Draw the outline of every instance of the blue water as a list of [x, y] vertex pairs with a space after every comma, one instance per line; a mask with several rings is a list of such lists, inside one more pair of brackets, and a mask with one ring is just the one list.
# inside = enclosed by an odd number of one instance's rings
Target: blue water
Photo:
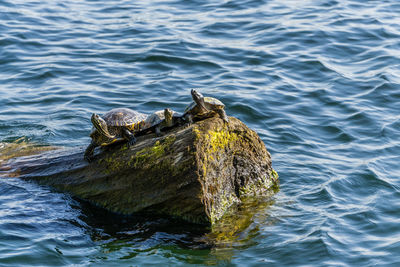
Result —
[[181, 227], [164, 219], [118, 218], [49, 188], [15, 178], [0, 179], [0, 266], [54, 266], [73, 265], [138, 266], [159, 264], [168, 265], [301, 266], [400, 266], [400, 4], [398, 0], [375, 1], [354, 0], [188, 1], [151, 1], [77, 0], [55, 1], [1, 0], [0, 5], [0, 141], [3, 145], [21, 138], [36, 144], [69, 147], [86, 146], [89, 142], [91, 112], [102, 113], [114, 107], [128, 107], [146, 113], [168, 107], [181, 112], [190, 100], [189, 88], [198, 88], [204, 95], [217, 97], [225, 103], [228, 115], [237, 117], [258, 133], [271, 153], [274, 168], [280, 175], [281, 189], [269, 202], [261, 203], [247, 227], [228, 243], [211, 248], [196, 245], [197, 229], [189, 226]]

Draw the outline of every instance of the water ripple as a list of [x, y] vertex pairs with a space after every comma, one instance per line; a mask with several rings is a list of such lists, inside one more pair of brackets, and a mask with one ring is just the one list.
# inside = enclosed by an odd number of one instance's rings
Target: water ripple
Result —
[[290, 1], [186, 1], [178, 0], [135, 3], [131, 1], [7, 1], [0, 2], [0, 142], [12, 142], [20, 138], [37, 143], [64, 146], [85, 146], [89, 141], [91, 112], [103, 113], [112, 108], [123, 106], [149, 113], [167, 107], [182, 112], [191, 100], [189, 88], [198, 88], [203, 94], [217, 97], [225, 103], [228, 115], [238, 117], [259, 134], [271, 153], [274, 167], [280, 175], [281, 189], [270, 208], [261, 209], [236, 241], [222, 248], [206, 249], [194, 241], [200, 234], [193, 228], [181, 228], [163, 220], [118, 219], [49, 189], [13, 179], [0, 181], [0, 214], [0, 264], [20, 266], [27, 265], [153, 264], [176, 265], [313, 265], [346, 266], [398, 265], [399, 237], [398, 217], [400, 186], [399, 182], [400, 120], [398, 113], [400, 75], [399, 24], [400, 4], [396, 1]]

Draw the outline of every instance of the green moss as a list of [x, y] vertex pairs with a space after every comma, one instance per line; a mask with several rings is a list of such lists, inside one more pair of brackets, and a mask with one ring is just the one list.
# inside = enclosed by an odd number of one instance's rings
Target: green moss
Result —
[[212, 153], [216, 152], [221, 149], [223, 149], [227, 146], [228, 146], [233, 142], [239, 139], [239, 136], [235, 133], [226, 130], [225, 128], [221, 130], [217, 131], [210, 130], [205, 134], [202, 133], [198, 128], [199, 127], [195, 127], [194, 126], [193, 130], [194, 134], [195, 132], [196, 140], [198, 140], [202, 138], [206, 140], [207, 140], [210, 145], [210, 146], [207, 151], [207, 152]]
[[106, 172], [107, 173], [111, 173], [116, 170], [120, 168], [122, 163], [121, 162], [121, 161], [115, 159], [115, 155], [105, 157], [102, 161], [98, 162], [101, 163], [105, 163], [107, 165]]
[[271, 175], [270, 177], [274, 184], [273, 184], [271, 188], [275, 193], [279, 191], [279, 176], [277, 172], [273, 169], [272, 168]]
[[272, 169], [271, 174], [272, 177], [269, 177], [276, 182], [278, 182], [279, 175], [278, 174], [274, 169]]
[[[194, 126], [193, 131], [196, 137], [196, 141], [202, 149], [200, 160], [200, 166], [202, 174], [206, 180], [208, 176], [223, 175], [226, 173], [226, 162], [229, 162], [233, 157], [236, 150], [237, 152], [237, 146], [241, 147], [245, 150], [250, 149], [248, 140], [239, 133], [231, 131], [225, 127], [217, 129], [203, 130]], [[256, 196], [268, 195], [279, 190], [278, 183], [278, 175], [273, 169], [271, 173], [248, 182], [245, 186], [239, 188], [239, 193], [240, 199], [247, 197]], [[233, 204], [239, 202], [238, 196], [234, 193], [225, 193], [217, 199], [219, 200], [207, 199], [212, 202], [208, 207], [208, 213], [211, 224], [215, 224]], [[215, 192], [224, 192], [224, 184], [217, 181], [208, 181], [206, 190], [211, 196]], [[217, 176], [213, 179], [219, 179]], [[217, 166], [217, 172], [215, 168]], [[212, 171], [213, 173], [207, 173]]]
[[160, 158], [165, 155], [165, 151], [175, 142], [175, 136], [169, 136], [163, 140], [161, 141], [163, 142], [157, 141], [155, 143], [152, 147], [148, 147], [141, 150], [137, 152], [130, 163], [130, 165], [134, 166], [136, 168], [141, 165], [148, 163], [149, 164], [153, 163], [156, 160]]
[[225, 195], [220, 198], [220, 202], [216, 206], [215, 203], [212, 206], [210, 213], [210, 218], [211, 224], [213, 224], [221, 218], [226, 211], [233, 203], [238, 202], [238, 200], [236, 196], [232, 193], [232, 194]]
[[248, 232], [257, 231], [257, 225], [251, 225], [254, 221], [254, 215], [257, 214], [257, 220], [266, 221], [272, 224], [273, 222], [266, 211], [274, 202], [272, 199], [268, 199], [255, 197], [247, 198], [237, 205], [231, 205], [221, 219], [211, 226], [211, 232], [206, 233], [205, 237], [208, 242], [220, 247], [227, 247], [236, 244], [247, 244], [254, 237]]
[[214, 153], [220, 150], [220, 149], [224, 149], [232, 143], [238, 140], [238, 136], [236, 133], [232, 133], [224, 130], [220, 131], [208, 131], [207, 136], [206, 138], [209, 140], [210, 146], [207, 152], [212, 153]]
[[[192, 129], [196, 136], [196, 140], [202, 143], [203, 155], [201, 168], [204, 177], [207, 177], [208, 168], [212, 168], [212, 165], [225, 166], [215, 162], [228, 155], [230, 155], [228, 151], [232, 150], [232, 149], [241, 138], [238, 134], [231, 132], [224, 127], [224, 128], [216, 130], [200, 131], [196, 126]], [[238, 202], [238, 199], [234, 193], [227, 193], [220, 197], [218, 203], [214, 203], [210, 205], [209, 216], [211, 224], [213, 224], [220, 219], [229, 207], [236, 202]], [[223, 188], [209, 188], [207, 189], [213, 191], [215, 190], [223, 192]], [[224, 186], [216, 182], [215, 186]], [[225, 171], [221, 170], [219, 171], [223, 172]]]
[[[175, 136], [169, 136], [161, 141], [156, 141], [153, 146], [145, 148], [135, 153], [135, 155], [132, 155], [128, 161], [121, 161], [120, 157], [117, 156], [116, 152], [104, 158], [104, 159], [99, 162], [107, 164], [106, 173], [111, 173], [116, 171], [121, 168], [127, 168], [126, 164], [127, 165], [137, 168], [146, 164], [152, 164], [156, 160], [162, 157], [165, 153], [168, 148], [173, 144], [175, 140]], [[119, 151], [119, 152], [127, 149], [124, 145]]]
[[196, 140], [202, 139], [206, 144], [206, 148], [204, 151], [205, 158], [202, 167], [203, 175], [206, 176], [207, 172], [207, 166], [212, 162], [220, 159], [221, 152], [225, 152], [225, 150], [229, 148], [237, 141], [241, 139], [237, 134], [224, 129], [217, 131], [213, 130], [209, 130], [206, 134], [202, 134], [197, 127], [194, 127], [193, 130], [196, 136]]
[[202, 135], [199, 129], [197, 128], [199, 127], [193, 127], [193, 131], [195, 134], [195, 140], [198, 141]]
[[247, 196], [254, 195], [253, 196], [266, 194], [279, 191], [279, 186], [278, 175], [277, 173], [273, 168], [269, 177], [263, 177], [259, 179], [254, 183], [249, 183], [239, 189], [239, 193], [241, 197], [245, 197]]

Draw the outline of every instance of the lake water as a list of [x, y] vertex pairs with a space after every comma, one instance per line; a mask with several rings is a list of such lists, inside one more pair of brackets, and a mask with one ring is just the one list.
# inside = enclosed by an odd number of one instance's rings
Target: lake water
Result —
[[46, 187], [14, 178], [0, 179], [0, 266], [99, 266], [187, 265], [270, 266], [400, 266], [400, 2], [396, 0], [376, 1], [336, 0], [304, 1], [287, 0], [201, 1], [100, 1], [1, 0], [0, 5], [0, 141], [3, 146], [22, 137], [25, 141], [45, 145], [72, 147], [88, 145], [91, 127], [90, 116], [92, 112], [102, 113], [114, 107], [127, 107], [147, 113], [168, 107], [181, 112], [190, 101], [190, 88], [198, 88], [204, 95], [217, 97], [225, 103], [228, 115], [237, 117], [258, 133], [271, 153], [274, 167], [280, 175], [281, 191], [270, 200], [260, 203], [247, 227], [224, 245], [211, 248], [194, 245], [197, 228], [189, 226], [180, 226], [165, 219], [119, 218]]

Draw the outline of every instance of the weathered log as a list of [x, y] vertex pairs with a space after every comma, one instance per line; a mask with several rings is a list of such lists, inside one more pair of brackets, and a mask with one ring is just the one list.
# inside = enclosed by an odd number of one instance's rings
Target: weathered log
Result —
[[126, 144], [112, 146], [98, 150], [93, 161], [88, 164], [83, 158], [83, 148], [62, 149], [44, 152], [40, 154], [10, 159], [1, 166], [3, 176], [16, 176], [23, 179], [34, 180], [41, 184], [48, 185], [105, 208], [111, 211], [123, 214], [132, 214], [138, 212], [165, 214], [191, 222], [210, 225], [216, 222], [233, 203], [240, 203], [240, 198], [251, 195], [267, 195], [278, 188], [278, 176], [271, 166], [271, 158], [264, 144], [256, 133], [236, 118], [230, 117], [230, 123], [224, 123], [220, 118], [210, 118], [195, 123], [187, 127], [179, 127], [169, 130], [161, 137], [157, 137], [153, 134], [138, 137], [138, 142], [133, 146], [128, 148]]

